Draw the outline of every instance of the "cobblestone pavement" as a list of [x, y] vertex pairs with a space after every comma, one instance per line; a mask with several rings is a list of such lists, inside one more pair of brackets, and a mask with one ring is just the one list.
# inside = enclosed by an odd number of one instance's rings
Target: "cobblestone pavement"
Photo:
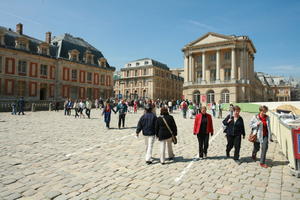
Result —
[[[106, 130], [99, 110], [92, 110], [92, 119], [77, 119], [73, 117], [64, 116], [62, 111], [58, 112], [42, 112], [28, 113], [24, 116], [13, 116], [8, 113], [0, 113], [0, 199], [53, 199], [57, 200], [70, 199], [139, 199], [156, 199], [160, 200], [175, 199], [280, 199], [300, 199], [300, 180], [290, 175], [286, 159], [281, 155], [279, 145], [275, 142], [270, 144], [267, 156], [267, 162], [271, 167], [267, 169], [260, 168], [258, 162], [253, 162], [250, 157], [252, 148], [251, 143], [246, 140], [242, 140], [241, 155], [241, 162], [240, 166], [232, 160], [225, 158], [225, 149], [226, 141], [224, 135], [220, 130], [222, 121], [214, 118], [215, 135], [211, 141], [207, 160], [194, 160], [198, 147], [196, 137], [192, 135], [193, 119], [185, 119], [178, 113], [173, 114], [179, 129], [178, 143], [174, 148], [176, 158], [165, 165], [159, 164], [159, 142], [154, 143], [154, 164], [147, 166], [144, 160], [145, 149], [143, 137], [134, 138], [135, 128], [142, 111], [137, 114], [128, 114], [126, 120], [126, 129], [117, 130], [117, 115], [112, 115], [112, 129]], [[244, 121], [247, 125], [252, 115], [243, 112]]]

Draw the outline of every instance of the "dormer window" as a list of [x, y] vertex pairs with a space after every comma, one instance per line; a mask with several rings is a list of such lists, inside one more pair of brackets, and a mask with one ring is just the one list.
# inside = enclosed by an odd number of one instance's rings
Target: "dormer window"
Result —
[[75, 49], [71, 50], [68, 52], [69, 58], [71, 61], [79, 61], [79, 51]]
[[137, 61], [136, 66], [139, 66], [140, 63], [138, 62]]
[[51, 54], [49, 52], [49, 44], [45, 43], [41, 43], [38, 47], [38, 53], [40, 54], [47, 55]]
[[147, 65], [150, 63], [147, 61], [145, 61], [144, 64]]
[[98, 62], [99, 66], [104, 67], [106, 67], [107, 63], [106, 59], [103, 57], [99, 59], [98, 58]]
[[29, 48], [29, 43], [27, 39], [25, 38], [20, 38], [16, 39], [16, 48], [17, 48], [24, 50], [28, 50]]
[[0, 45], [4, 45], [4, 32], [1, 32], [0, 30]]
[[90, 50], [87, 50], [85, 53], [84, 59], [87, 64], [94, 64], [94, 61], [93, 63], [94, 59], [93, 58], [94, 56]]

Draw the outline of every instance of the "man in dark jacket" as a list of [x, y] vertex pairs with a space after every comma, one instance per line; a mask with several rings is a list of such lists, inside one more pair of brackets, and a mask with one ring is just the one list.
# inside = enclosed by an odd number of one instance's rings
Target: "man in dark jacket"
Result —
[[18, 114], [19, 116], [21, 112], [23, 116], [24, 114], [24, 112], [25, 102], [23, 97], [21, 97], [18, 102], [18, 107], [19, 111], [18, 109]]
[[146, 150], [146, 155], [145, 157], [147, 165], [152, 163], [151, 159], [152, 155], [153, 145], [155, 138], [155, 125], [157, 118], [153, 112], [152, 113], [152, 108], [150, 105], [146, 105], [145, 108], [146, 113], [141, 117], [138, 123], [136, 133], [138, 138], [138, 136], [142, 129], [142, 131], [145, 138]]
[[117, 107], [115, 113], [119, 112], [119, 117], [118, 126], [119, 130], [121, 127], [121, 123], [122, 121], [122, 126], [124, 129], [125, 123], [125, 118], [128, 111], [128, 107], [125, 102], [126, 101], [122, 100], [122, 103], [117, 105]]
[[239, 155], [241, 144], [241, 139], [242, 135], [244, 140], [245, 136], [245, 129], [243, 119], [239, 114], [241, 109], [240, 108], [239, 106], [234, 106], [233, 109], [233, 115], [231, 115], [229, 114], [223, 121], [223, 123], [226, 127], [224, 131], [225, 132], [227, 137], [226, 156], [229, 157], [230, 157], [230, 152], [233, 147], [235, 148], [234, 156], [234, 160], [238, 162], [239, 162]]

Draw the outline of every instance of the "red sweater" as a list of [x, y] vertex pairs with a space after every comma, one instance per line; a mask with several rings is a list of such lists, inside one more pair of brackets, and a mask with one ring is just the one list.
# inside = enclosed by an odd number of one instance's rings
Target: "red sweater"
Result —
[[[194, 129], [193, 131], [194, 135], [197, 135], [199, 132], [201, 124], [202, 118], [202, 113], [198, 114], [197, 113], [194, 123]], [[207, 133], [211, 133], [212, 136], [214, 131], [213, 128], [212, 118], [210, 114], [206, 113], [207, 117]]]

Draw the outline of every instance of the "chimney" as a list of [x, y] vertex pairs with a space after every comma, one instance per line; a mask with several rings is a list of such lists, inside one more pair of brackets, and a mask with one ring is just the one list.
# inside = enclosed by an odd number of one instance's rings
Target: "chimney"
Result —
[[51, 42], [51, 32], [46, 32], [46, 43], [50, 44]]
[[23, 34], [23, 25], [20, 23], [16, 25], [16, 32], [21, 35]]

